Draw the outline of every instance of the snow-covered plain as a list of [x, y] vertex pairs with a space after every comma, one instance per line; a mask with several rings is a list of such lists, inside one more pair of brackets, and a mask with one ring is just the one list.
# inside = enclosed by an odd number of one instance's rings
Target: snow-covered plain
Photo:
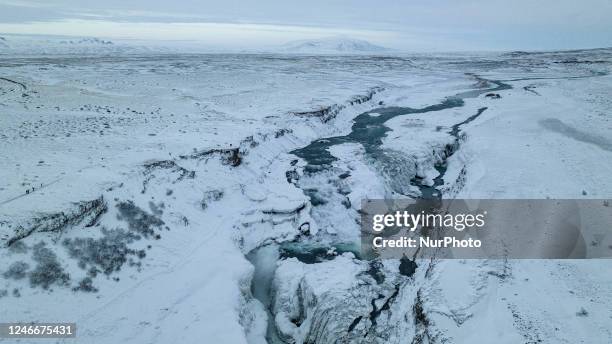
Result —
[[[361, 261], [353, 252], [359, 239], [358, 210], [363, 198], [417, 197], [428, 185], [447, 198], [610, 198], [612, 194], [612, 50], [531, 53], [370, 56], [295, 56], [278, 54], [226, 55], [169, 54], [127, 50], [99, 53], [89, 46], [103, 43], [76, 40], [88, 46], [87, 53], [56, 48], [20, 55], [5, 50], [0, 59], [0, 174], [0, 322], [77, 322], [77, 343], [326, 343], [330, 342], [435, 343], [497, 342], [502, 343], [612, 343], [612, 267], [608, 260], [526, 261], [417, 260], [418, 268], [410, 278], [399, 273], [397, 260]], [[340, 140], [323, 151], [329, 162], [320, 166], [298, 156], [314, 141], [324, 145], [350, 133], [357, 115], [376, 117], [395, 107], [427, 108], [459, 93], [477, 90], [477, 95], [459, 106], [392, 117], [383, 123], [388, 129], [374, 155], [363, 142]], [[512, 86], [488, 97], [486, 91], [495, 87], [491, 79]], [[435, 166], [446, 165], [443, 177]]]

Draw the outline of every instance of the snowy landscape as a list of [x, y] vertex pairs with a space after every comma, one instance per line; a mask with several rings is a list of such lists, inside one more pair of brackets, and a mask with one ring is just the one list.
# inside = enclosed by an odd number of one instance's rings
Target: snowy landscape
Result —
[[[441, 260], [422, 252], [408, 269], [399, 259], [366, 260], [359, 256], [361, 200], [431, 197], [470, 199], [611, 199], [612, 189], [612, 48], [532, 52], [402, 53], [348, 37], [301, 40], [259, 52], [203, 54], [153, 48], [94, 38], [0, 34], [0, 270], [0, 322], [76, 322], [77, 339], [19, 339], [18, 343], [456, 343], [612, 343], [612, 277], [610, 260]], [[0, 343], [16, 342], [2, 337]]]

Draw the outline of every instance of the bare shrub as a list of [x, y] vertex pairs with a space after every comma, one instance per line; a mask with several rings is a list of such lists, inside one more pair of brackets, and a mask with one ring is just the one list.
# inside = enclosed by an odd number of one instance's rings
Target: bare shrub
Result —
[[64, 271], [59, 262], [54, 252], [50, 249], [46, 247], [44, 242], [41, 242], [33, 246], [33, 259], [38, 263], [34, 269], [29, 275], [30, 285], [33, 287], [41, 287], [48, 290], [51, 285], [55, 284], [60, 286], [64, 286], [68, 284], [70, 280], [69, 274]]
[[10, 265], [10, 266], [3, 274], [4, 277], [8, 279], [10, 278], [13, 279], [18, 280], [22, 279], [26, 277], [27, 271], [29, 269], [29, 265], [26, 263], [21, 261], [17, 261]]

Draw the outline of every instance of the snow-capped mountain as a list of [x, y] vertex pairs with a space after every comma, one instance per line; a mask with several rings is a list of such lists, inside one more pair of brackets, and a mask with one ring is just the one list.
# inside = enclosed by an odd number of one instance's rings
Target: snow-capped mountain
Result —
[[367, 41], [355, 39], [335, 37], [321, 39], [293, 41], [285, 44], [278, 49], [279, 52], [289, 53], [308, 54], [314, 53], [317, 54], [366, 54], [386, 52], [390, 50], [388, 49], [371, 43]]

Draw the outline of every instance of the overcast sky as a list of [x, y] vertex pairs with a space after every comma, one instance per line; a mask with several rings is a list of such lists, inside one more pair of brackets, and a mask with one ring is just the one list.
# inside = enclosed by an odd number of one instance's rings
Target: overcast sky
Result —
[[400, 50], [413, 51], [570, 49], [612, 46], [612, 0], [606, 0], [411, 0], [304, 0], [299, 2], [287, 0], [226, 0], [220, 1], [198, 0], [0, 0], [0, 33], [14, 33], [94, 36], [118, 40], [125, 39], [180, 42], [221, 48], [244, 49], [273, 46], [294, 40], [341, 36], [367, 40], [373, 43]]

